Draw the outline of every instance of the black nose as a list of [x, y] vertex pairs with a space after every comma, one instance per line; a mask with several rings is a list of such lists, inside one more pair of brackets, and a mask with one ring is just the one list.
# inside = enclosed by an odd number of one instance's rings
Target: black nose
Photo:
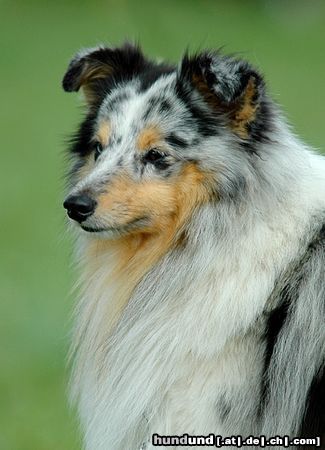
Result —
[[68, 216], [72, 219], [80, 223], [86, 220], [90, 216], [92, 215], [95, 209], [97, 203], [91, 198], [87, 195], [83, 194], [84, 195], [71, 195], [64, 201], [63, 205], [65, 209], [67, 209]]

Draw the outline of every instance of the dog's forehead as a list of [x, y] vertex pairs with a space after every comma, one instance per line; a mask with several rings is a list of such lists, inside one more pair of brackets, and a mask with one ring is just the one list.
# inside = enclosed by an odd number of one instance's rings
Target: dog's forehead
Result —
[[116, 133], [126, 131], [126, 129], [133, 134], [139, 132], [143, 127], [150, 126], [157, 126], [167, 132], [182, 125], [187, 112], [184, 104], [179, 100], [175, 94], [175, 74], [160, 77], [152, 86], [142, 91], [140, 83], [135, 80], [126, 84], [116, 87], [104, 100], [100, 108], [98, 116], [98, 122], [107, 121], [112, 126], [112, 132]]

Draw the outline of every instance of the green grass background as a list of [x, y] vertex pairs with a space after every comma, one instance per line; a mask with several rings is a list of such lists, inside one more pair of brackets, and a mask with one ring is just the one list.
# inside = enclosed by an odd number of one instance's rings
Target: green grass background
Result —
[[138, 39], [149, 55], [177, 60], [188, 45], [191, 50], [225, 45], [225, 51], [240, 51], [264, 72], [274, 98], [282, 105], [295, 130], [311, 145], [322, 150], [325, 134], [324, 118], [325, 92], [324, 84], [325, 6], [324, 1], [270, 1], [156, 0], [32, 1], [0, 1], [0, 78], [1, 179], [0, 290], [0, 450], [72, 450], [81, 448], [75, 416], [68, 408], [66, 398], [67, 371], [65, 362], [69, 338], [70, 318], [73, 301], [69, 293], [74, 277], [70, 263], [72, 249], [71, 240], [65, 233], [64, 211], [61, 206], [63, 195], [64, 139], [77, 123], [81, 113], [77, 96], [63, 93], [60, 84], [69, 59], [79, 47], [94, 45], [99, 42], [117, 44], [127, 37]]

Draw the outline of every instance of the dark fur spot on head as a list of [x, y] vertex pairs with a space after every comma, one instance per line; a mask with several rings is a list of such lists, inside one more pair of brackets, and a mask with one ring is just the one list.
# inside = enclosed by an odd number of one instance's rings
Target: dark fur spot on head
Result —
[[167, 100], [166, 99], [162, 101], [159, 106], [159, 112], [163, 114], [164, 113], [169, 113], [172, 108], [172, 107], [171, 103]]
[[107, 102], [107, 108], [110, 110], [112, 110], [117, 107], [126, 100], [127, 100], [129, 96], [128, 96], [127, 92], [123, 91], [117, 94], [111, 99]]
[[208, 113], [202, 109], [193, 105], [188, 104], [187, 106], [190, 113], [192, 117], [194, 123], [197, 127], [200, 134], [205, 137], [217, 136], [220, 132], [220, 128], [223, 122], [216, 117]]
[[118, 168], [122, 166], [123, 164], [123, 157], [121, 156], [116, 163], [116, 168]]
[[152, 108], [150, 104], [147, 109], [145, 111], [142, 116], [142, 121], [145, 122], [147, 121], [152, 113]]
[[176, 94], [182, 102], [187, 110], [189, 114], [190, 120], [192, 122], [189, 126], [197, 127], [198, 131], [202, 136], [206, 137], [218, 135], [220, 131], [220, 120], [213, 113], [213, 112], [194, 104], [191, 93], [181, 82], [176, 82]]
[[161, 77], [164, 75], [167, 75], [175, 71], [175, 67], [169, 64], [155, 64], [151, 63], [150, 65], [148, 64], [145, 70], [142, 71], [140, 79], [141, 87], [141, 91], [145, 91], [146, 90], [152, 85]]
[[155, 97], [152, 97], [148, 102], [147, 108], [143, 115], [142, 119], [145, 121], [149, 118], [152, 113], [156, 111], [158, 113], [162, 114], [167, 113], [171, 111], [172, 107], [171, 103], [167, 100], [166, 99], [162, 100], [160, 95]]
[[147, 121], [148, 119], [152, 114], [156, 108], [157, 106], [157, 100], [154, 98], [153, 98], [149, 100], [147, 106], [146, 104], [146, 109], [142, 117], [143, 122], [144, 121]]
[[165, 137], [166, 142], [173, 147], [184, 148], [185, 148], [188, 146], [188, 142], [182, 138], [178, 136], [174, 133], [171, 133]]

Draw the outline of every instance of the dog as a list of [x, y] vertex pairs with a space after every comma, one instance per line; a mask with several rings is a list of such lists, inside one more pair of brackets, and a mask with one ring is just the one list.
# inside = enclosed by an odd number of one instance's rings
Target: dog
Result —
[[[76, 231], [77, 258], [80, 268], [80, 289], [72, 348], [73, 361], [71, 397], [77, 403], [86, 450], [134, 450], [159, 448], [211, 448], [207, 436], [230, 439], [266, 438], [264, 448], [284, 448], [277, 440], [285, 435], [290, 448], [325, 448], [325, 386], [324, 382], [325, 328], [325, 158], [303, 144], [291, 131], [278, 107], [269, 96], [262, 75], [246, 61], [211, 50], [184, 56], [178, 65], [149, 60], [137, 45], [127, 43], [115, 48], [101, 46], [80, 51], [71, 61], [64, 76], [63, 87], [66, 92], [82, 90], [86, 108], [85, 116], [70, 145], [71, 162], [65, 208]], [[223, 440], [231, 448], [238, 447]]]

